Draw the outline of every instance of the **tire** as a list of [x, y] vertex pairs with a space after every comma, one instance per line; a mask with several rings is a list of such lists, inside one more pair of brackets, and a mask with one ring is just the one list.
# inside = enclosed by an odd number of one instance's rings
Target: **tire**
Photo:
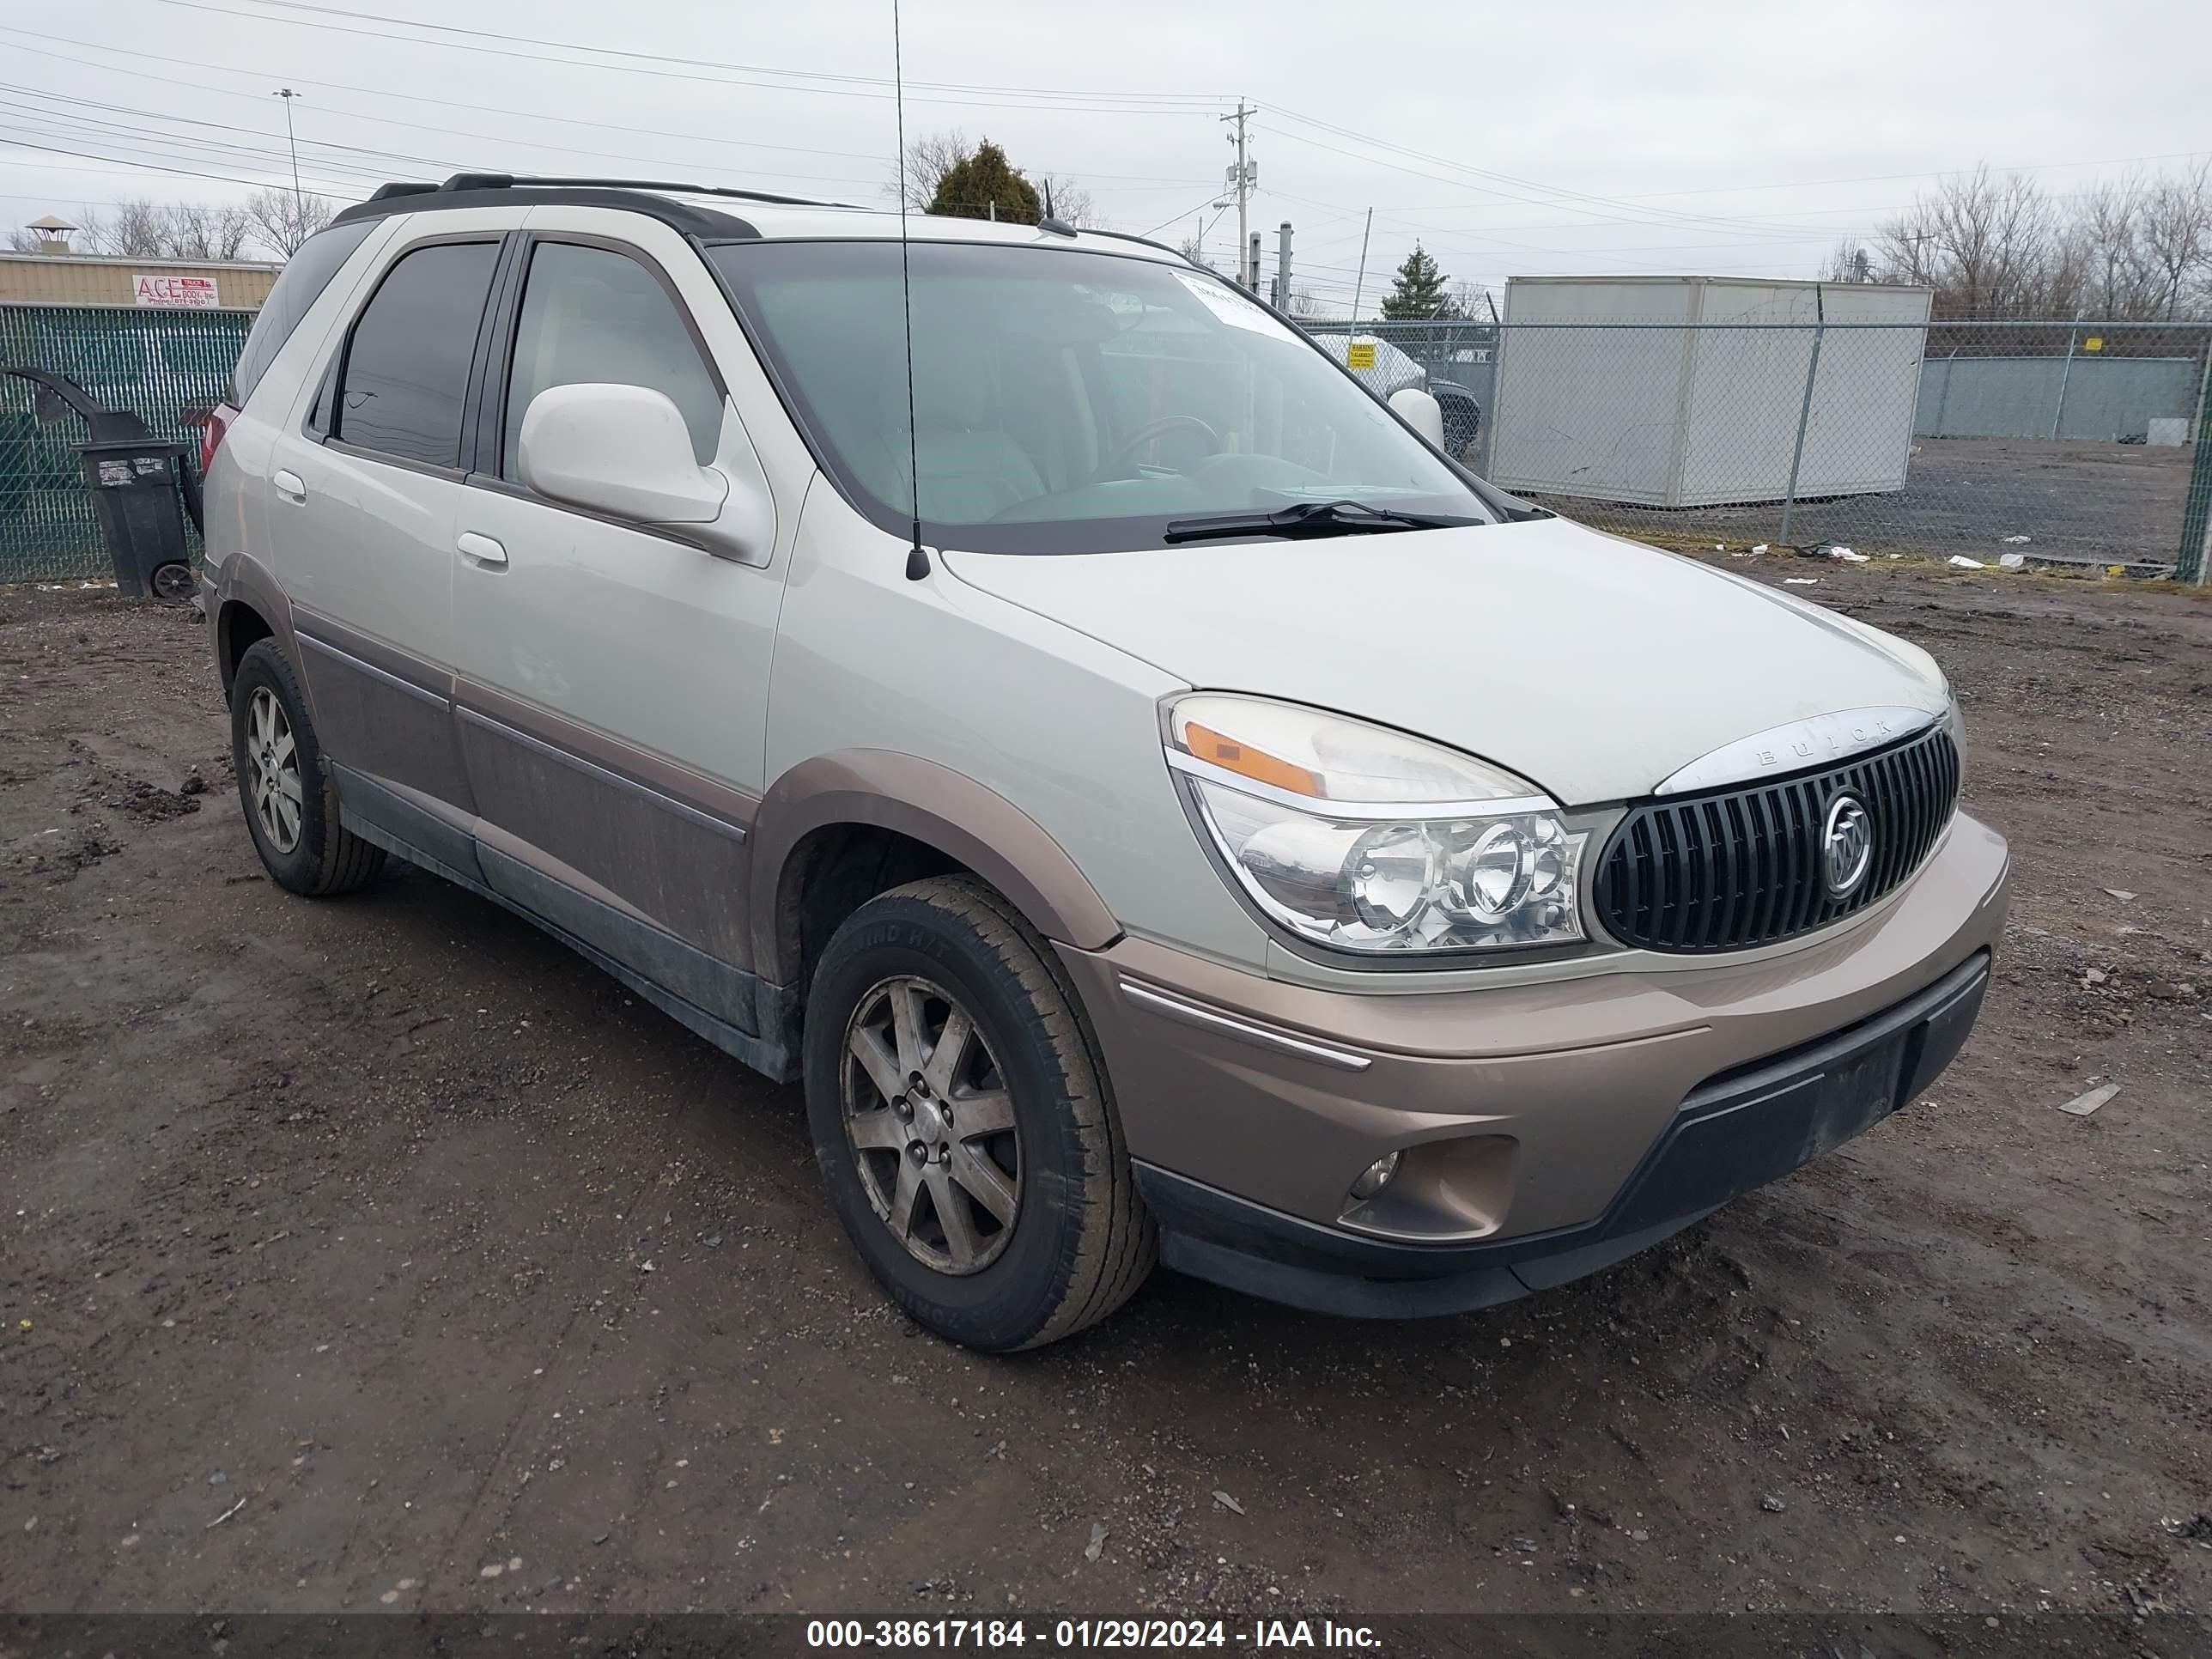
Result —
[[[1136, 1291], [1157, 1259], [1157, 1234], [1135, 1192], [1117, 1115], [1068, 989], [1040, 938], [995, 891], [968, 877], [916, 881], [870, 899], [835, 933], [815, 969], [805, 1012], [804, 1053], [807, 1108], [816, 1157], [836, 1212], [865, 1262], [894, 1301], [930, 1330], [971, 1348], [996, 1353], [1047, 1345], [1105, 1318]], [[941, 1064], [956, 1012], [973, 1024]], [[912, 1043], [898, 1024], [905, 1000]]]
[[[242, 810], [257, 850], [273, 880], [295, 894], [326, 897], [351, 891], [372, 879], [382, 868], [386, 853], [343, 827], [335, 789], [327, 777], [303, 694], [292, 666], [271, 639], [257, 641], [245, 653], [234, 676], [231, 696], [234, 760]], [[264, 792], [260, 781], [273, 771], [280, 781], [273, 792]]]

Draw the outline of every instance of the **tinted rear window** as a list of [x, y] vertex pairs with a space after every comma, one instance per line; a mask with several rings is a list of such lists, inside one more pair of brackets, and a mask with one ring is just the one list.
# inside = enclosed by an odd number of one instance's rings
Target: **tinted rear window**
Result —
[[469, 371], [499, 251], [498, 242], [435, 244], [407, 253], [386, 274], [356, 323], [345, 357], [334, 435], [346, 443], [434, 465], [457, 466]]
[[233, 372], [230, 402], [241, 410], [271, 361], [339, 270], [374, 226], [373, 220], [331, 228], [314, 235], [301, 246], [279, 275], [253, 325]]

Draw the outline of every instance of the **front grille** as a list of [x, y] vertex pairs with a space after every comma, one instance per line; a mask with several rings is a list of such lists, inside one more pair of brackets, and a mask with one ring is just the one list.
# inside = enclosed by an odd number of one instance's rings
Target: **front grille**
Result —
[[[1923, 860], [1954, 810], [1960, 779], [1958, 753], [1942, 727], [1825, 770], [1765, 783], [1632, 805], [1611, 838], [1599, 867], [1593, 898], [1601, 924], [1624, 944], [1656, 951], [1699, 953], [1740, 950], [1777, 942], [1824, 927], [1873, 903], [1901, 883]], [[1857, 798], [1873, 829], [1871, 861], [1863, 881], [1839, 900], [1825, 884], [1823, 831], [1829, 805], [1844, 792]]]

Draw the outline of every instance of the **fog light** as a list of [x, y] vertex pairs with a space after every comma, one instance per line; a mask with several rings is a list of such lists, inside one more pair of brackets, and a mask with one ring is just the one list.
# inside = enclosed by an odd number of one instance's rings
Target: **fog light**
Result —
[[1373, 1197], [1393, 1179], [1399, 1167], [1401, 1153], [1394, 1150], [1368, 1166], [1352, 1184], [1349, 1196], [1357, 1200], [1364, 1200]]

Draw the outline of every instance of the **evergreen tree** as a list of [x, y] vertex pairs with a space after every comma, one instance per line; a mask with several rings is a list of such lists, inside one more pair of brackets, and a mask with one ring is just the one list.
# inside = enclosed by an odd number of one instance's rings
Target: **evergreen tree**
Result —
[[1382, 316], [1392, 321], [1455, 318], [1461, 313], [1447, 293], [1449, 279], [1419, 242], [1396, 271], [1395, 286], [1382, 303]]
[[927, 210], [933, 215], [1035, 224], [1042, 216], [1042, 204], [1037, 190], [1009, 162], [1002, 149], [987, 139], [969, 156], [945, 172]]

